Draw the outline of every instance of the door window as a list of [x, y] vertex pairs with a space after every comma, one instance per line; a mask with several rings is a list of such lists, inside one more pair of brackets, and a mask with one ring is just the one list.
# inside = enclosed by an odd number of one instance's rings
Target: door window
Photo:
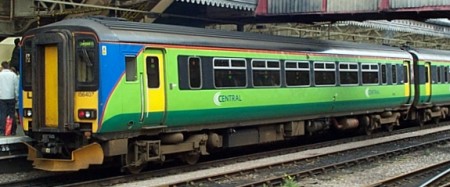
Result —
[[154, 57], [150, 56], [146, 58], [146, 66], [148, 82], [148, 87], [151, 88], [159, 88], [160, 84], [160, 78], [159, 73], [160, 75], [159, 68], [159, 61], [157, 57]]

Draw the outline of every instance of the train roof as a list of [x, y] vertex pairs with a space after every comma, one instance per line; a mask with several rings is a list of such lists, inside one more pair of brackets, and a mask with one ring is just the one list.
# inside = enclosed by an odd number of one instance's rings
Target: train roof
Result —
[[[267, 35], [255, 33], [237, 32], [209, 29], [170, 25], [143, 23], [127, 21], [115, 18], [97, 17], [92, 17], [88, 18], [78, 18], [68, 19], [39, 28], [41, 30], [51, 29], [55, 27], [59, 27], [66, 28], [70, 27], [79, 28], [86, 28], [92, 30], [97, 34], [100, 41], [107, 42], [155, 43], [197, 46], [218, 47], [243, 48], [252, 49], [275, 50], [298, 52], [311, 52], [337, 54], [344, 54], [381, 57], [410, 58], [409, 54], [398, 48], [380, 45], [318, 40], [289, 37]], [[40, 32], [35, 29], [29, 32]]]
[[426, 61], [450, 61], [450, 51], [440, 50], [434, 49], [416, 48], [415, 49], [411, 48], [410, 49], [406, 49], [410, 52], [415, 54], [418, 58], [418, 59]]

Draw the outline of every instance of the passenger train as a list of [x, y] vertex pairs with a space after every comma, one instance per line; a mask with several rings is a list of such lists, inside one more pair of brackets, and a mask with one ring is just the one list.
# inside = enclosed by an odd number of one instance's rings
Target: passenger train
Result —
[[26, 134], [36, 141], [28, 144], [28, 159], [32, 160], [35, 168], [51, 171], [75, 171], [119, 159], [123, 169], [133, 173], [139, 172], [147, 163], [164, 161], [169, 158], [178, 158], [190, 164], [195, 164], [201, 155], [207, 155], [214, 150], [286, 140], [329, 130], [343, 131], [353, 129], [369, 134], [380, 127], [390, 131], [402, 121], [412, 120], [421, 125], [429, 121], [438, 121], [447, 117], [450, 103], [450, 82], [449, 78], [450, 52], [440, 50], [401, 48], [378, 45], [315, 40], [165, 25], [132, 22], [110, 18], [93, 17], [68, 19], [25, 32], [21, 46], [21, 86], [20, 101], [21, 121]]

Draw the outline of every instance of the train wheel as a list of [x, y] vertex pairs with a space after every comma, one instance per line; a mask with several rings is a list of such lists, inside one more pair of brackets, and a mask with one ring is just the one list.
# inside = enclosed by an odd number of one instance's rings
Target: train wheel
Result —
[[390, 123], [392, 124], [388, 124], [384, 125], [384, 128], [387, 130], [385, 131], [392, 132], [394, 128], [394, 126], [397, 124], [395, 123]]
[[132, 174], [137, 174], [139, 173], [145, 168], [146, 164], [141, 164], [143, 165], [135, 166], [127, 166], [127, 171]]
[[423, 127], [425, 122], [424, 115], [424, 114], [418, 111], [416, 114], [417, 115], [416, 119], [416, 123], [421, 127]]
[[432, 119], [433, 123], [435, 124], [439, 124], [440, 122], [440, 118], [438, 117], [436, 117]]
[[193, 165], [197, 163], [200, 157], [200, 153], [198, 152], [187, 152], [189, 153], [185, 153], [181, 155], [181, 159], [186, 163], [190, 165]]
[[370, 118], [367, 116], [362, 116], [358, 118], [359, 122], [358, 133], [361, 134], [366, 134], [366, 129], [367, 127], [370, 123]]
[[373, 122], [368, 124], [365, 126], [365, 134], [367, 135], [371, 135], [373, 132], [375, 128], [375, 123], [377, 122]]
[[141, 172], [147, 165], [147, 163], [143, 163], [137, 160], [136, 160], [135, 156], [134, 147], [132, 143], [131, 145], [130, 143], [128, 152], [126, 155], [122, 156], [122, 164], [128, 173], [135, 174], [137, 174]]
[[122, 158], [122, 166], [123, 166], [121, 171], [124, 172], [126, 172], [132, 174], [137, 174], [139, 173], [145, 168], [146, 164], [138, 165], [140, 166], [133, 165], [127, 155], [123, 155]]

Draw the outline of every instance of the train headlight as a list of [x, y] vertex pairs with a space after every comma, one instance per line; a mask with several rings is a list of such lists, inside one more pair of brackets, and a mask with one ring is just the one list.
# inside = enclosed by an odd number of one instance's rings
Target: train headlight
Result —
[[79, 119], [96, 119], [96, 110], [86, 109], [81, 109], [79, 110], [78, 111], [78, 115]]
[[30, 108], [25, 108], [24, 107], [23, 112], [24, 117], [32, 117], [32, 109]]
[[86, 111], [85, 113], [85, 117], [88, 118], [92, 117], [91, 116], [91, 115], [90, 111]]

